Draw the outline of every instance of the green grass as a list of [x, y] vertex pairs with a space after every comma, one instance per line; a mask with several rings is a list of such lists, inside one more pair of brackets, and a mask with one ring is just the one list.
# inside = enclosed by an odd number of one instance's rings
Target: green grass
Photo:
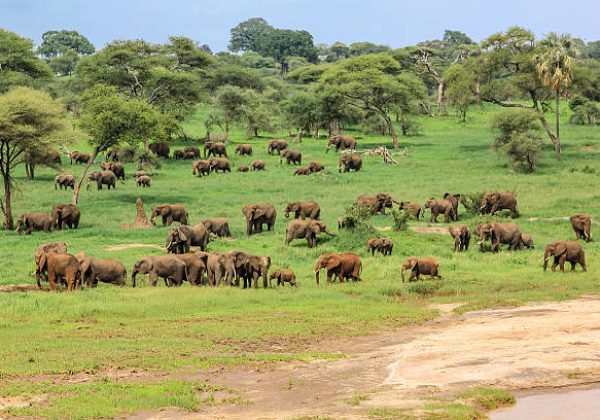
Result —
[[[600, 180], [598, 128], [562, 125], [563, 162], [555, 162], [549, 141], [537, 172], [529, 175], [512, 171], [491, 149], [491, 133], [487, 122], [494, 107], [473, 110], [466, 125], [451, 117], [422, 119], [423, 136], [400, 140], [410, 155], [398, 158], [397, 166], [385, 166], [379, 157], [365, 158], [364, 171], [348, 174], [337, 174], [337, 154], [325, 152], [325, 140], [310, 139], [293, 146], [302, 149], [304, 162], [317, 159], [325, 164], [327, 173], [305, 177], [293, 177], [293, 168], [266, 154], [266, 138], [247, 140], [239, 129], [232, 133], [231, 157], [234, 172], [201, 178], [192, 177], [190, 161], [167, 161], [154, 177], [151, 189], [136, 188], [130, 176], [134, 165], [127, 165], [128, 179], [114, 191], [83, 191], [80, 200], [82, 219], [79, 230], [20, 236], [12, 232], [0, 232], [0, 284], [33, 282], [35, 246], [52, 240], [65, 240], [73, 253], [84, 251], [91, 256], [117, 258], [130, 268], [138, 257], [162, 252], [152, 248], [130, 248], [109, 252], [106, 247], [134, 243], [163, 246], [168, 229], [126, 230], [121, 225], [134, 219], [136, 197], [143, 198], [148, 214], [154, 204], [169, 202], [185, 203], [193, 223], [208, 217], [228, 217], [234, 238], [209, 243], [211, 253], [237, 249], [273, 257], [273, 268], [292, 268], [298, 277], [298, 287], [261, 290], [193, 288], [168, 289], [164, 287], [114, 288], [105, 286], [76, 293], [0, 293], [0, 387], [38, 375], [100, 372], [110, 366], [167, 372], [338, 357], [312, 344], [323, 337], [362, 335], [429, 320], [437, 313], [426, 308], [427, 303], [465, 302], [459, 311], [519, 304], [534, 301], [569, 299], [599, 290], [600, 278], [595, 267], [600, 251], [597, 241], [584, 245], [589, 263], [589, 273], [565, 274], [541, 272], [543, 245], [554, 240], [575, 238], [568, 221], [549, 219], [581, 212], [600, 215], [600, 201], [596, 186]], [[522, 216], [517, 222], [524, 232], [533, 233], [536, 250], [479, 254], [475, 244], [467, 254], [453, 254], [450, 235], [416, 233], [412, 230], [381, 232], [395, 241], [393, 257], [371, 256], [366, 251], [366, 239], [342, 231], [336, 238], [322, 238], [317, 248], [309, 250], [301, 240], [284, 247], [285, 220], [282, 209], [291, 200], [318, 200], [324, 221], [334, 230], [337, 219], [359, 194], [387, 191], [397, 199], [423, 202], [432, 196], [441, 197], [444, 192], [475, 193], [490, 190], [515, 190]], [[23, 168], [19, 168], [14, 204], [15, 215], [25, 211], [50, 211], [52, 204], [70, 201], [70, 192], [53, 190], [54, 170], [40, 169], [36, 181], [26, 181]], [[357, 252], [363, 260], [363, 283], [316, 286], [312, 270], [318, 255], [328, 252]], [[410, 255], [437, 257], [445, 280], [437, 285], [406, 285], [400, 281], [401, 260]], [[279, 212], [275, 231], [246, 238], [241, 209], [246, 203], [273, 202]], [[347, 131], [357, 136], [360, 149], [391, 145], [388, 138]], [[235, 173], [236, 166], [254, 159], [267, 160], [266, 172]], [[186, 125], [187, 133], [202, 136], [204, 109], [200, 109]], [[241, 158], [232, 154], [234, 143], [253, 143], [255, 156]], [[379, 228], [392, 226], [392, 215], [374, 217], [371, 222]], [[468, 216], [461, 207], [462, 222], [475, 226], [482, 218]], [[63, 170], [77, 175], [82, 166], [65, 164]], [[427, 227], [429, 223], [410, 221], [409, 225]], [[112, 416], [107, 410], [97, 416]]]
[[475, 387], [475, 388], [462, 392], [457, 395], [458, 398], [466, 399], [474, 401], [477, 406], [487, 410], [491, 410], [505, 406], [516, 404], [516, 399], [514, 395], [508, 391], [503, 389], [484, 387]]

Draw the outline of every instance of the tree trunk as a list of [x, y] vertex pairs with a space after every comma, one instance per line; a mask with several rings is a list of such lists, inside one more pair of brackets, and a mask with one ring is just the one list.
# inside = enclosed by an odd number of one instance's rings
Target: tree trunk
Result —
[[5, 227], [8, 230], [13, 230], [14, 224], [12, 213], [11, 197], [10, 182], [10, 178], [8, 174], [5, 174], [3, 178], [4, 184], [4, 195], [5, 197], [4, 202], [2, 205], [2, 210], [4, 214], [6, 220]]
[[389, 116], [388, 116], [386, 112], [382, 111], [380, 111], [381, 115], [388, 127], [390, 136], [392, 137], [394, 148], [398, 150], [399, 146], [397, 135], [394, 128], [393, 123]]
[[439, 81], [438, 84], [437, 93], [437, 97], [436, 101], [437, 109], [438, 114], [441, 114], [443, 111], [442, 107], [443, 105], [443, 101], [444, 95], [445, 85], [443, 81]]
[[94, 162], [98, 155], [100, 151], [99, 147], [95, 147], [91, 157], [84, 167], [76, 183], [73, 191], [72, 200], [73, 204], [77, 205], [78, 203], [79, 194], [81, 186], [89, 169]]
[[560, 132], [560, 94], [557, 90], [556, 95], [556, 142], [554, 143], [555, 147], [556, 157], [557, 161], [561, 161], [561, 155]]

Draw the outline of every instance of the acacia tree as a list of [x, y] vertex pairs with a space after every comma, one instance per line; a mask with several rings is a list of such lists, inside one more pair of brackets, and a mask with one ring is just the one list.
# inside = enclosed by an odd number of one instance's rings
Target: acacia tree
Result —
[[18, 87], [0, 96], [0, 170], [4, 191], [4, 198], [0, 200], [0, 208], [5, 218], [5, 226], [8, 230], [13, 228], [13, 220], [11, 194], [14, 183], [13, 174], [15, 167], [23, 163], [27, 154], [46, 151], [59, 144], [69, 133], [66, 122], [66, 113], [62, 106], [51, 98], [48, 94], [25, 87]]
[[424, 99], [425, 95], [425, 88], [422, 82], [412, 74], [402, 73], [399, 63], [388, 54], [384, 53], [350, 58], [338, 64], [324, 74], [319, 81], [317, 89], [321, 91], [322, 96], [334, 96], [341, 95], [349, 105], [368, 111], [372, 111], [381, 117], [387, 126], [395, 148], [399, 147], [397, 135], [391, 118], [389, 114], [393, 111], [409, 113], [414, 108], [413, 104]]
[[152, 137], [165, 137], [165, 127], [170, 123], [146, 102], [138, 99], [128, 100], [118, 93], [115, 87], [103, 85], [97, 85], [82, 96], [83, 112], [79, 121], [80, 125], [89, 135], [89, 142], [93, 149], [90, 159], [83, 169], [75, 185], [72, 202], [77, 205], [80, 189], [87, 172], [99, 153], [104, 151], [123, 142], [133, 145]]
[[37, 79], [48, 79], [51, 75], [51, 71], [45, 62], [36, 56], [33, 42], [14, 33], [0, 28], [0, 93], [4, 92], [16, 85], [30, 85]]

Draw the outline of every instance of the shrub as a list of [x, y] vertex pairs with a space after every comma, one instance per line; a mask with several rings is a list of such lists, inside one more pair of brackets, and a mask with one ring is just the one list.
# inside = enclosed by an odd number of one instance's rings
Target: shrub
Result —
[[524, 168], [527, 173], [530, 173], [534, 171], [539, 158], [539, 154], [544, 146], [544, 142], [538, 134], [533, 132], [527, 133], [513, 133], [509, 141], [503, 145], [500, 149], [508, 158], [511, 166]]
[[477, 215], [481, 213], [480, 208], [483, 198], [485, 194], [484, 192], [479, 192], [477, 193], [465, 194], [461, 194], [461, 202], [463, 206], [468, 213], [472, 215]]
[[442, 282], [436, 281], [429, 281], [427, 282], [423, 281], [419, 281], [415, 283], [408, 286], [408, 292], [412, 294], [417, 294], [421, 296], [429, 296], [435, 294], [442, 286]]
[[393, 209], [391, 212], [393, 219], [393, 229], [396, 231], [402, 231], [407, 229], [409, 219], [413, 214], [406, 210], [401, 210]]
[[497, 130], [494, 140], [494, 146], [497, 150], [512, 140], [515, 133], [536, 132], [540, 130], [540, 124], [537, 116], [534, 111], [517, 108], [509, 108], [498, 112], [493, 115], [491, 119], [491, 125], [494, 130]]
[[149, 150], [145, 148], [137, 148], [135, 151], [133, 161], [138, 163], [138, 169], [148, 169], [152, 168], [156, 169], [160, 169], [161, 165], [161, 159]]
[[376, 234], [376, 231], [369, 221], [371, 215], [369, 207], [360, 207], [355, 204], [346, 208], [344, 217], [346, 229], [337, 237], [338, 247], [345, 249], [359, 250], [364, 248], [369, 238]]
[[583, 125], [587, 124], [594, 125], [596, 124], [596, 120], [600, 117], [600, 110], [594, 102], [590, 101], [585, 98], [579, 96], [572, 99], [569, 104], [569, 107], [573, 112], [569, 120], [571, 124]]

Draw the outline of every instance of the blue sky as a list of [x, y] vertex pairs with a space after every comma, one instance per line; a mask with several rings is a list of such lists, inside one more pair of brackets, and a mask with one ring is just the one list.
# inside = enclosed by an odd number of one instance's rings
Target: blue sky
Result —
[[493, 2], [482, 0], [372, 0], [368, 1], [348, 0], [28, 0], [0, 0], [0, 27], [14, 31], [38, 42], [45, 31], [53, 29], [75, 29], [84, 34], [98, 47], [114, 39], [142, 38], [154, 42], [163, 42], [171, 35], [183, 35], [210, 46], [215, 52], [226, 49], [231, 27], [248, 18], [261, 16], [275, 27], [307, 30], [313, 34], [316, 43], [370, 41], [397, 47], [413, 44], [422, 40], [439, 38], [445, 29], [462, 30], [478, 41], [492, 33], [517, 25], [527, 27], [540, 36], [550, 31], [568, 32], [587, 41], [600, 39], [600, 3], [596, 0], [502, 0]]

